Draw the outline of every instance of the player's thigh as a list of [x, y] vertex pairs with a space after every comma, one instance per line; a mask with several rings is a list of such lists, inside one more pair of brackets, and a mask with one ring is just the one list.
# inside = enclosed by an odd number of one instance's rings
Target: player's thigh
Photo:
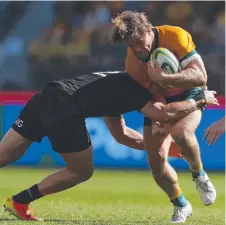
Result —
[[90, 170], [93, 166], [92, 153], [92, 149], [91, 140], [88, 132], [86, 128], [85, 120], [83, 118], [79, 118], [75, 117], [76, 118], [71, 118], [67, 119], [60, 125], [59, 129], [55, 128], [55, 129], [48, 132], [47, 136], [52, 144], [53, 150], [57, 152], [64, 158], [66, 162], [68, 167], [72, 170], [85, 169]]
[[[174, 140], [178, 139], [178, 137], [183, 136], [187, 133], [189, 134], [194, 133], [198, 126], [201, 120], [203, 110], [205, 109], [203, 108], [201, 109], [199, 109], [191, 113], [182, 119], [178, 121], [175, 122], [172, 127], [172, 133], [171, 133]], [[191, 88], [178, 95], [167, 98], [167, 103], [176, 102], [182, 101], [187, 99], [191, 99], [193, 98], [200, 93], [201, 89], [202, 88]]]
[[24, 153], [32, 143], [33, 142], [40, 142], [43, 136], [41, 125], [39, 118], [39, 112], [38, 114], [39, 106], [39, 94], [36, 94], [36, 95], [32, 97], [21, 111], [18, 117], [15, 121], [11, 128], [1, 141], [0, 148], [1, 157], [13, 161], [17, 159], [24, 154]]
[[10, 158], [15, 160], [16, 159], [20, 157], [28, 148], [32, 143], [33, 142], [40, 142], [43, 136], [43, 133], [41, 128], [41, 124], [39, 118], [39, 98], [40, 100], [39, 94], [36, 94], [29, 100], [25, 106], [21, 111], [19, 115], [13, 124], [12, 127], [6, 134], [3, 138], [0, 145], [0, 150], [1, 156], [3, 153], [5, 157], [10, 155]]
[[202, 110], [200, 109], [197, 110], [191, 113], [182, 119], [174, 123], [173, 127], [172, 125], [172, 130], [171, 134], [173, 138], [175, 141], [181, 138], [189, 138], [190, 135], [195, 133], [196, 130], [200, 123], [202, 116]]
[[7, 164], [12, 162], [17, 159], [24, 154], [24, 153], [29, 147], [32, 143], [33, 142], [29, 140], [24, 137], [13, 129], [11, 128], [5, 135], [1, 141], [0, 144], [0, 164]]

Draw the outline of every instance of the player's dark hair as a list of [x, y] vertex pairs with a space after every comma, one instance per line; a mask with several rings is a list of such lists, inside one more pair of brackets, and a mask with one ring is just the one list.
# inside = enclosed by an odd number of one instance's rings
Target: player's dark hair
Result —
[[152, 25], [148, 20], [147, 15], [146, 17], [145, 13], [141, 13], [134, 11], [124, 11], [123, 13], [119, 14], [113, 19], [112, 18], [113, 27], [110, 34], [110, 40], [114, 43], [116, 43], [123, 40], [127, 40], [135, 34], [136, 34], [142, 37], [145, 33], [147, 31], [151, 29]]

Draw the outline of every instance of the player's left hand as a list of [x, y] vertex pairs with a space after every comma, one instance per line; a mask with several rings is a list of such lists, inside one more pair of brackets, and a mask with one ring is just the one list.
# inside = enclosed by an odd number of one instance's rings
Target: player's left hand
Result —
[[153, 65], [150, 64], [152, 63], [148, 63], [148, 70], [149, 78], [153, 81], [158, 82], [156, 83], [160, 83], [164, 81], [166, 75], [162, 69], [157, 63], [153, 66]]
[[208, 127], [205, 131], [205, 133], [203, 139], [206, 139], [208, 145], [210, 145], [214, 143], [215, 144], [221, 135], [224, 133], [225, 129], [224, 123], [220, 122], [222, 121], [218, 121], [216, 122], [215, 122]]

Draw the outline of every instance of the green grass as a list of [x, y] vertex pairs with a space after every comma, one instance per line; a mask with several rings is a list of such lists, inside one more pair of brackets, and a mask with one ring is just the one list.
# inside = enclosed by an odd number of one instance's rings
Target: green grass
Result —
[[[45, 219], [47, 221], [39, 222], [27, 222], [19, 221], [13, 217], [2, 212], [0, 215], [0, 224], [5, 225], [34, 224], [39, 225], [43, 224], [50, 225], [70, 225], [75, 224], [94, 225], [118, 225], [127, 224], [131, 225], [140, 224], [164, 225], [169, 223], [173, 208], [166, 196], [156, 185], [150, 173], [146, 171], [103, 171], [97, 170], [91, 180], [67, 191], [46, 197], [37, 201], [32, 204], [32, 209], [36, 215]], [[225, 224], [224, 206], [225, 198], [224, 174], [215, 173], [209, 174], [217, 190], [218, 197], [214, 205], [207, 207], [203, 206], [192, 181], [190, 173], [179, 173], [180, 183], [186, 196], [190, 201], [193, 207], [193, 215], [186, 224], [195, 225], [221, 225]], [[9, 196], [18, 192], [36, 183], [45, 176], [54, 171], [50, 169], [7, 168], [0, 170], [1, 185], [0, 188], [0, 197], [2, 202]]]

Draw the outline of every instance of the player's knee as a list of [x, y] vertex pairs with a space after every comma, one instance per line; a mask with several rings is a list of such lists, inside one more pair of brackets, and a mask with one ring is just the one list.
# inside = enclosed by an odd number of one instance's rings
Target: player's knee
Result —
[[157, 180], [162, 178], [165, 174], [166, 169], [167, 167], [167, 163], [163, 163], [159, 165], [155, 164], [152, 164], [150, 167], [152, 174], [155, 180], [157, 181]]
[[164, 169], [165, 165], [167, 162], [167, 157], [163, 153], [161, 150], [153, 154], [149, 154], [148, 158], [148, 162], [149, 166], [152, 171], [152, 173], [162, 173], [162, 172]]
[[90, 170], [85, 170], [87, 171], [82, 172], [80, 176], [81, 176], [82, 182], [89, 180], [92, 176], [94, 171], [93, 169], [88, 169]]
[[93, 169], [91, 168], [85, 168], [87, 169], [83, 169], [78, 171], [71, 171], [71, 175], [70, 178], [73, 184], [73, 180], [75, 183], [80, 182], [78, 183], [84, 182], [88, 180], [92, 177], [93, 173]]
[[6, 154], [3, 152], [5, 151], [1, 151], [1, 144], [0, 147], [0, 168], [7, 166], [9, 163], [7, 159], [6, 158]]
[[0, 153], [0, 168], [2, 168], [8, 165], [9, 164], [8, 160], [5, 159], [4, 155], [1, 154], [1, 151]]
[[[0, 157], [0, 168], [2, 168], [8, 165], [8, 162], [4, 160], [3, 161]], [[1, 154], [0, 156], [1, 158]]]
[[148, 157], [149, 168], [150, 167], [152, 174], [154, 178], [157, 183], [164, 177], [165, 177], [167, 169], [167, 158], [163, 153], [162, 155], [161, 151], [159, 152], [153, 156]]

